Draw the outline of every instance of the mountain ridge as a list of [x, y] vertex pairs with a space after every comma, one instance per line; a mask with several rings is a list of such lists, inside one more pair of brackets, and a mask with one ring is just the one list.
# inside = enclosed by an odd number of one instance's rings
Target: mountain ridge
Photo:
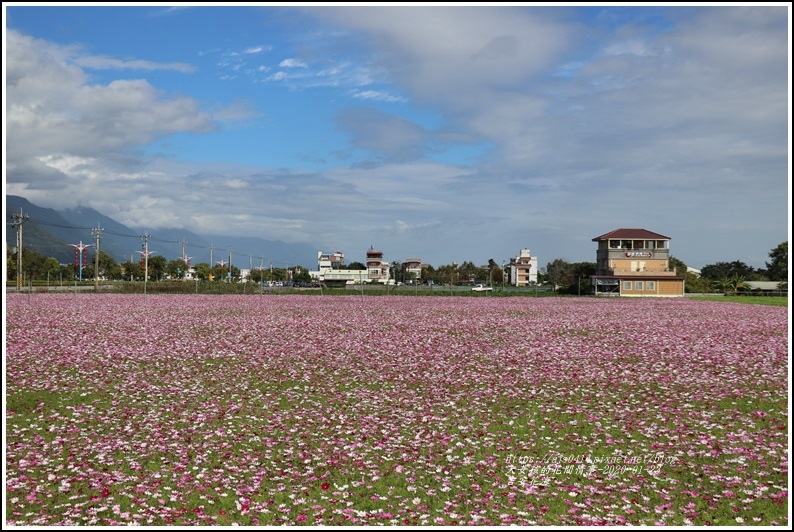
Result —
[[[228, 261], [232, 249], [232, 264], [240, 268], [257, 267], [263, 264], [281, 267], [298, 265], [315, 270], [318, 250], [313, 246], [303, 243], [291, 243], [252, 236], [201, 235], [187, 229], [165, 228], [150, 230], [129, 227], [87, 206], [81, 206], [60, 210], [37, 206], [22, 196], [6, 195], [5, 200], [5, 209], [8, 218], [14, 213], [21, 213], [28, 217], [23, 224], [23, 246], [42, 255], [54, 257], [61, 263], [71, 263], [74, 256], [74, 244], [81, 243], [94, 245], [96, 241], [95, 234], [97, 227], [101, 230], [100, 249], [119, 262], [138, 259], [143, 248], [143, 234], [149, 234], [149, 250], [170, 260], [177, 259], [185, 255], [192, 258], [191, 263], [208, 262]], [[9, 248], [16, 247], [16, 231], [7, 227], [6, 243]]]

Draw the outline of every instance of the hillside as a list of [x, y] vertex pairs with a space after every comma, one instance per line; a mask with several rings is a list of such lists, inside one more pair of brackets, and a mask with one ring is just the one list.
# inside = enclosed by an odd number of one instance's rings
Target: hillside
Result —
[[[268, 266], [273, 259], [273, 266], [299, 265], [312, 269], [316, 268], [317, 252], [315, 247], [304, 243], [294, 244], [251, 236], [199, 235], [185, 229], [171, 229], [131, 228], [89, 207], [80, 207], [58, 211], [38, 206], [19, 196], [7, 195], [5, 199], [6, 223], [11, 221], [10, 214], [21, 212], [30, 217], [23, 223], [23, 246], [45, 256], [55, 257], [60, 263], [71, 263], [74, 256], [74, 243], [95, 244], [94, 228], [101, 228], [100, 249], [108, 253], [118, 262], [138, 260], [143, 243], [140, 235], [149, 234], [149, 250], [170, 260], [181, 257], [183, 252], [192, 259], [191, 263], [210, 262], [211, 253], [213, 262], [228, 260], [229, 248], [233, 251], [232, 264], [245, 269], [251, 264], [256, 267], [262, 262]], [[11, 248], [16, 247], [16, 231], [7, 224], [6, 245]]]

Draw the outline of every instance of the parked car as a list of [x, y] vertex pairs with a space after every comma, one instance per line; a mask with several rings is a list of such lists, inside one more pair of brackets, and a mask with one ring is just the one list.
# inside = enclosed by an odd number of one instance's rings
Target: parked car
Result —
[[493, 291], [493, 288], [490, 286], [486, 286], [482, 284], [478, 284], [473, 287], [472, 286], [472, 291], [478, 292]]

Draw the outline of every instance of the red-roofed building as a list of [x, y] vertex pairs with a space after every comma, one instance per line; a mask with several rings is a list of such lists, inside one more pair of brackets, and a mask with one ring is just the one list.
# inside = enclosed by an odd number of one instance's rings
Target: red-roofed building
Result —
[[596, 273], [591, 279], [594, 286], [596, 295], [615, 295], [631, 297], [680, 297], [684, 295], [684, 279], [677, 276], [675, 271], [669, 265], [670, 253], [669, 249], [670, 237], [642, 229], [625, 229], [621, 228], [591, 239], [598, 244]]

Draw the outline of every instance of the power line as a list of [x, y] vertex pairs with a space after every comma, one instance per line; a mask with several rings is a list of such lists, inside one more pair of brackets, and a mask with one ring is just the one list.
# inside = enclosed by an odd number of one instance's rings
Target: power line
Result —
[[[99, 238], [99, 233], [103, 232], [109, 235], [126, 238], [144, 238], [140, 235], [122, 233], [107, 229], [100, 228], [99, 226], [95, 228], [61, 224], [47, 221], [36, 218], [32, 218], [28, 215], [22, 216], [20, 208], [20, 214], [11, 214], [13, 220], [10, 224], [12, 228], [17, 228], [18, 232], [18, 248], [21, 249], [21, 224], [28, 220], [40, 225], [65, 229], [91, 231], [92, 236]], [[146, 236], [148, 240], [169, 244], [182, 244], [184, 257], [184, 245], [199, 249], [210, 249], [210, 264], [212, 264], [212, 252], [214, 245], [204, 246], [183, 241], [177, 241], [158, 238], [147, 233]], [[245, 254], [234, 253], [234, 249], [228, 248], [230, 264], [232, 256], [244, 257], [249, 256]], [[271, 262], [282, 263], [287, 263], [284, 261], [278, 261], [271, 259]], [[21, 276], [17, 281], [21, 288]]]

